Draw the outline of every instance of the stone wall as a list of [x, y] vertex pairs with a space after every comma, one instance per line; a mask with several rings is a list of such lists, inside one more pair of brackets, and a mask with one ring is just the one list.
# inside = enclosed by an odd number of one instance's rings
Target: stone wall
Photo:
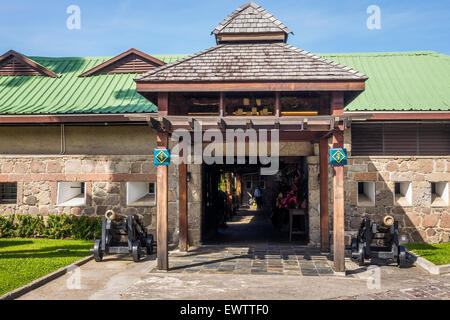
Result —
[[319, 156], [310, 156], [306, 158], [308, 166], [308, 212], [309, 234], [309, 241], [310, 245], [315, 246], [320, 246], [320, 188], [319, 175], [320, 171], [319, 160]]
[[[126, 198], [127, 190], [127, 182], [137, 181], [148, 182], [156, 182], [156, 168], [153, 164], [153, 156], [130, 156], [126, 155], [108, 156], [55, 156], [0, 156], [0, 182], [17, 182], [17, 204], [0, 204], [0, 214], [21, 214], [42, 215], [63, 213], [81, 215], [100, 216], [110, 209], [123, 214], [137, 214], [141, 216], [149, 231], [156, 235], [156, 205], [142, 206], [127, 206]], [[57, 182], [72, 181], [85, 182], [86, 196], [86, 205], [79, 207], [66, 207], [57, 205]], [[188, 186], [189, 194], [189, 229], [191, 244], [196, 244], [200, 241], [201, 191], [198, 193], [198, 174], [193, 174], [193, 178]], [[178, 169], [177, 165], [170, 165], [169, 170], [169, 242], [178, 243]]]
[[[409, 242], [426, 242], [431, 243], [448, 242], [450, 235], [450, 206], [441, 203], [433, 206], [431, 196], [431, 182], [445, 182], [450, 183], [450, 157], [387, 157], [374, 156], [370, 157], [351, 156], [351, 130], [345, 130], [345, 146], [350, 154], [348, 165], [345, 169], [345, 214], [347, 231], [356, 231], [363, 217], [367, 217], [379, 222], [385, 215], [391, 215], [399, 222], [400, 234], [406, 236]], [[358, 206], [358, 182], [375, 182], [375, 205]], [[411, 182], [412, 192], [412, 204], [399, 203], [395, 201], [395, 182]]]

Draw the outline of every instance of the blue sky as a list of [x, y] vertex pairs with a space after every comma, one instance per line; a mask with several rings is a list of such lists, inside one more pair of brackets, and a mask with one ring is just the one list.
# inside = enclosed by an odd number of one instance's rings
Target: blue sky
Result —
[[[247, 1], [245, 0], [166, 0], [162, 1], [148, 0], [69, 0], [47, 1], [18, 0], [12, 1], [0, 0], [0, 53], [12, 49], [27, 55], [54, 56], [109, 56], [118, 54], [132, 47], [151, 54], [194, 53], [215, 45], [214, 37], [210, 35], [211, 30], [232, 11]], [[450, 0], [421, 1], [417, 0], [337, 0], [333, 1], [315, 0], [259, 0], [258, 3], [289, 27], [295, 34], [289, 38], [289, 43], [300, 48], [317, 53], [431, 50], [450, 54]], [[69, 30], [66, 26], [66, 21], [69, 16], [65, 11], [69, 5], [78, 5], [81, 10], [81, 30]], [[366, 25], [366, 21], [369, 16], [366, 11], [370, 5], [377, 5], [381, 10], [381, 30], [369, 30]]]

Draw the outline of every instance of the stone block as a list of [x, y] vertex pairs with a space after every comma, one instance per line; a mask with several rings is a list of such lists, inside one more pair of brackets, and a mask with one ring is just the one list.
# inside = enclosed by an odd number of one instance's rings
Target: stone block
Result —
[[46, 171], [46, 167], [44, 162], [39, 160], [33, 160], [31, 163], [31, 173], [45, 173]]
[[35, 196], [31, 195], [25, 198], [25, 203], [28, 205], [34, 206], [37, 202], [37, 198]]
[[434, 168], [434, 164], [432, 159], [416, 159], [418, 160], [408, 162], [409, 169], [412, 171], [420, 173], [432, 173]]
[[21, 162], [17, 162], [14, 166], [14, 173], [19, 174], [24, 174], [28, 173], [28, 168], [27, 164]]
[[81, 173], [81, 160], [76, 159], [74, 160], [70, 160], [66, 161], [65, 166], [65, 173]]
[[90, 160], [84, 160], [82, 161], [81, 172], [84, 173], [94, 173], [95, 171], [95, 165], [94, 161]]
[[441, 219], [439, 225], [442, 228], [449, 228], [450, 230], [450, 214], [448, 213], [444, 213], [443, 215], [442, 213]]
[[4, 173], [12, 173], [14, 169], [14, 165], [13, 162], [7, 161], [5, 162], [3, 162], [1, 166], [1, 172]]
[[354, 180], [357, 181], [376, 181], [377, 179], [377, 173], [375, 172], [356, 172], [354, 175]]
[[385, 163], [384, 171], [390, 172], [394, 172], [399, 170], [399, 167], [397, 162], [395, 161], [389, 161], [386, 165]]
[[142, 162], [133, 162], [131, 165], [131, 173], [141, 173], [142, 171]]
[[435, 214], [429, 214], [431, 215], [426, 215], [423, 219], [422, 223], [422, 227], [427, 228], [431, 227], [435, 227], [438, 223], [439, 219], [439, 215]]

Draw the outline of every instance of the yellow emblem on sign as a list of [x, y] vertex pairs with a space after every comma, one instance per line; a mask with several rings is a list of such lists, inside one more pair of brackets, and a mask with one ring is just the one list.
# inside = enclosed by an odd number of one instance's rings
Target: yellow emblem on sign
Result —
[[343, 160], [345, 159], [345, 155], [339, 150], [338, 151], [334, 153], [332, 157], [338, 164]]
[[164, 163], [168, 158], [167, 154], [163, 151], [161, 151], [156, 155], [156, 158], [160, 163]]

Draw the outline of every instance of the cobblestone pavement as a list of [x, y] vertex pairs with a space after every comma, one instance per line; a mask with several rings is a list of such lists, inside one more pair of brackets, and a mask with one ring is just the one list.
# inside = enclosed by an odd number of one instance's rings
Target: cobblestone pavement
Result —
[[[285, 275], [310, 276], [322, 276], [333, 275], [332, 262], [329, 255], [321, 254], [319, 250], [305, 247], [299, 247], [286, 245], [278, 246], [264, 246], [231, 247], [221, 246], [204, 246], [186, 254], [175, 252], [171, 253], [169, 257], [169, 272], [174, 273], [207, 273], [230, 274]], [[151, 272], [158, 272], [156, 269]]]
[[450, 300], [450, 283], [442, 283], [440, 284], [434, 284], [421, 287], [400, 289], [396, 290], [392, 290], [364, 295], [357, 296], [343, 297], [336, 298], [331, 300]]

